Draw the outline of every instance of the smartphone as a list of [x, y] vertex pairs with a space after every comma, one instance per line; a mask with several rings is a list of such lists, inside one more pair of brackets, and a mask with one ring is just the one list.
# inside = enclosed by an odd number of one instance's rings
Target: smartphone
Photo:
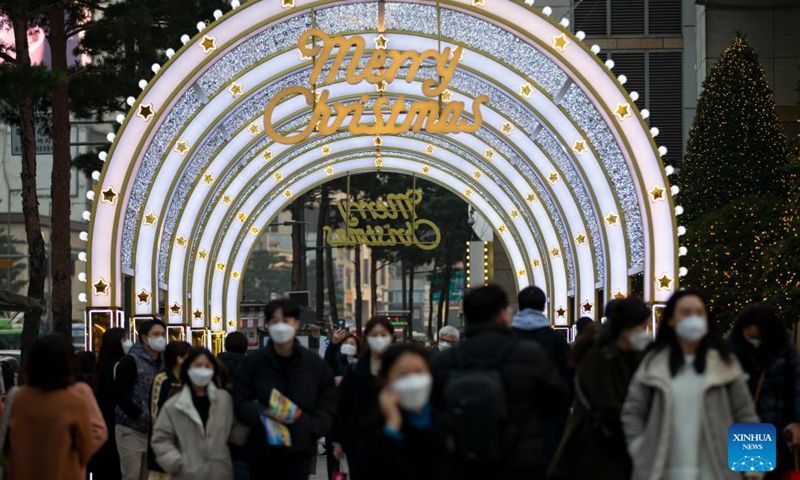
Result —
[[345, 320], [341, 319], [337, 322], [337, 329], [343, 330], [346, 329], [346, 324]]

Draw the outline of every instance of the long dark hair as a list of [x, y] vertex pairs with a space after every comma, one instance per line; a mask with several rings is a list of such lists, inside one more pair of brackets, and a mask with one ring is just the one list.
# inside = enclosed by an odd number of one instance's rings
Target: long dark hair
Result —
[[123, 339], [127, 336], [124, 328], [112, 328], [103, 333], [101, 346], [97, 362], [95, 366], [94, 381], [94, 388], [97, 393], [103, 373], [107, 368], [111, 368], [125, 356], [122, 344]]
[[708, 298], [701, 292], [697, 290], [681, 290], [672, 295], [665, 307], [654, 343], [650, 348], [654, 351], [660, 351], [666, 348], [670, 348], [670, 358], [669, 363], [671, 375], [674, 377], [685, 362], [684, 355], [680, 347], [675, 329], [669, 325], [669, 321], [674, 317], [677, 305], [681, 299], [693, 296], [699, 298], [703, 304], [707, 315], [708, 330], [707, 334], [700, 342], [694, 361], [694, 368], [699, 373], [705, 372], [707, 352], [711, 349], [716, 349], [726, 362], [730, 362], [731, 352], [729, 347], [720, 334], [718, 326], [710, 314]]
[[194, 347], [189, 352], [182, 365], [181, 372], [181, 379], [182, 385], [191, 385], [190, 379], [188, 375], [188, 371], [192, 362], [200, 356], [206, 356], [209, 360], [213, 367], [214, 372], [214, 376], [212, 380], [216, 387], [221, 387], [218, 383], [218, 375], [220, 371], [217, 360], [211, 351], [203, 347]]
[[758, 350], [762, 352], [774, 355], [783, 350], [789, 343], [789, 335], [787, 330], [774, 308], [765, 304], [756, 303], [748, 306], [740, 313], [736, 320], [731, 333], [731, 339], [738, 341], [745, 342], [743, 330], [753, 325], [757, 325], [761, 336], [761, 345]]

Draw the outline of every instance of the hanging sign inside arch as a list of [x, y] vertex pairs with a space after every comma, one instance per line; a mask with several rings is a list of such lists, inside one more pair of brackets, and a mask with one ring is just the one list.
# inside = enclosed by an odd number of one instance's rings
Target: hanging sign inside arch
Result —
[[[339, 200], [336, 205], [346, 227], [333, 229], [330, 225], [324, 227], [326, 241], [330, 246], [339, 247], [361, 245], [376, 247], [383, 247], [400, 245], [417, 247], [424, 250], [432, 250], [440, 244], [441, 236], [438, 226], [430, 220], [417, 218], [415, 206], [420, 204], [423, 196], [421, 190], [410, 190], [403, 194], [388, 194], [384, 200], [355, 202], [348, 199]], [[365, 220], [406, 220], [402, 226], [393, 227], [389, 224], [381, 226], [368, 225], [364, 227], [360, 223]]]
[[[348, 116], [352, 116], [348, 129], [354, 135], [394, 135], [407, 132], [450, 133], [475, 133], [483, 123], [480, 106], [489, 102], [488, 96], [482, 95], [475, 98], [472, 105], [473, 122], [461, 117], [466, 107], [463, 101], [439, 101], [438, 97], [444, 93], [453, 77], [462, 53], [461, 45], [454, 49], [447, 47], [441, 52], [432, 49], [424, 52], [388, 50], [380, 47], [372, 51], [363, 69], [357, 69], [365, 55], [365, 41], [361, 36], [345, 37], [331, 37], [320, 29], [310, 29], [301, 34], [298, 41], [298, 48], [304, 58], [316, 59], [308, 82], [315, 86], [322, 75], [326, 61], [338, 47], [333, 62], [319, 86], [328, 86], [335, 82], [338, 73], [348, 54], [352, 56], [344, 72], [346, 81], [351, 84], [366, 82], [374, 84], [380, 92], [396, 78], [401, 67], [407, 64], [406, 82], [412, 83], [424, 61], [435, 61], [435, 69], [440, 81], [429, 79], [422, 81], [422, 93], [431, 100], [411, 101], [407, 110], [405, 95], [398, 95], [390, 109], [390, 97], [379, 96], [369, 109], [370, 95], [365, 94], [357, 101], [328, 104], [329, 90], [322, 90], [316, 94], [312, 89], [299, 86], [287, 87], [272, 98], [267, 105], [264, 118], [265, 130], [274, 141], [284, 144], [295, 144], [306, 140], [315, 129], [322, 135], [330, 135], [337, 131]], [[314, 105], [310, 121], [302, 132], [292, 135], [284, 135], [275, 130], [272, 114], [277, 105], [297, 95], [303, 96], [307, 105]], [[374, 116], [374, 122], [362, 123], [361, 118], [367, 112]], [[382, 43], [385, 48], [385, 38]]]

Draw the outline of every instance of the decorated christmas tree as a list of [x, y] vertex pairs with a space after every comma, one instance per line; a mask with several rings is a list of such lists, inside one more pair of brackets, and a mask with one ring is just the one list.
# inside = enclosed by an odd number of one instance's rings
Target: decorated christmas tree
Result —
[[681, 264], [690, 270], [682, 286], [702, 289], [708, 293], [714, 314], [725, 325], [729, 325], [741, 309], [751, 302], [770, 300], [777, 287], [777, 279], [765, 279], [765, 272], [771, 259], [764, 252], [776, 250], [786, 232], [786, 217], [792, 174], [787, 170], [790, 166], [786, 140], [776, 112], [775, 103], [757, 56], [744, 37], [738, 36], [724, 52], [704, 83], [684, 160], [681, 166], [678, 182], [682, 190], [676, 201], [685, 208], [685, 215], [679, 218], [689, 231], [680, 241], [689, 249]]

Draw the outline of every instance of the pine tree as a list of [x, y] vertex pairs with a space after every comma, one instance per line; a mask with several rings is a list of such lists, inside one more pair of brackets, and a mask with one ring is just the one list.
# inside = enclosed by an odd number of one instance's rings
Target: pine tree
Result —
[[764, 301], [776, 287], [775, 279], [765, 279], [765, 272], [771, 260], [764, 252], [775, 249], [785, 232], [785, 207], [791, 187], [787, 177], [788, 159], [786, 139], [776, 113], [775, 103], [757, 56], [743, 36], [738, 36], [724, 52], [704, 83], [679, 180], [682, 191], [678, 198], [686, 213], [681, 219], [689, 230], [681, 242], [689, 251], [684, 264], [690, 269], [683, 285], [704, 290], [709, 294], [713, 314], [726, 326], [742, 308], [753, 301]]

